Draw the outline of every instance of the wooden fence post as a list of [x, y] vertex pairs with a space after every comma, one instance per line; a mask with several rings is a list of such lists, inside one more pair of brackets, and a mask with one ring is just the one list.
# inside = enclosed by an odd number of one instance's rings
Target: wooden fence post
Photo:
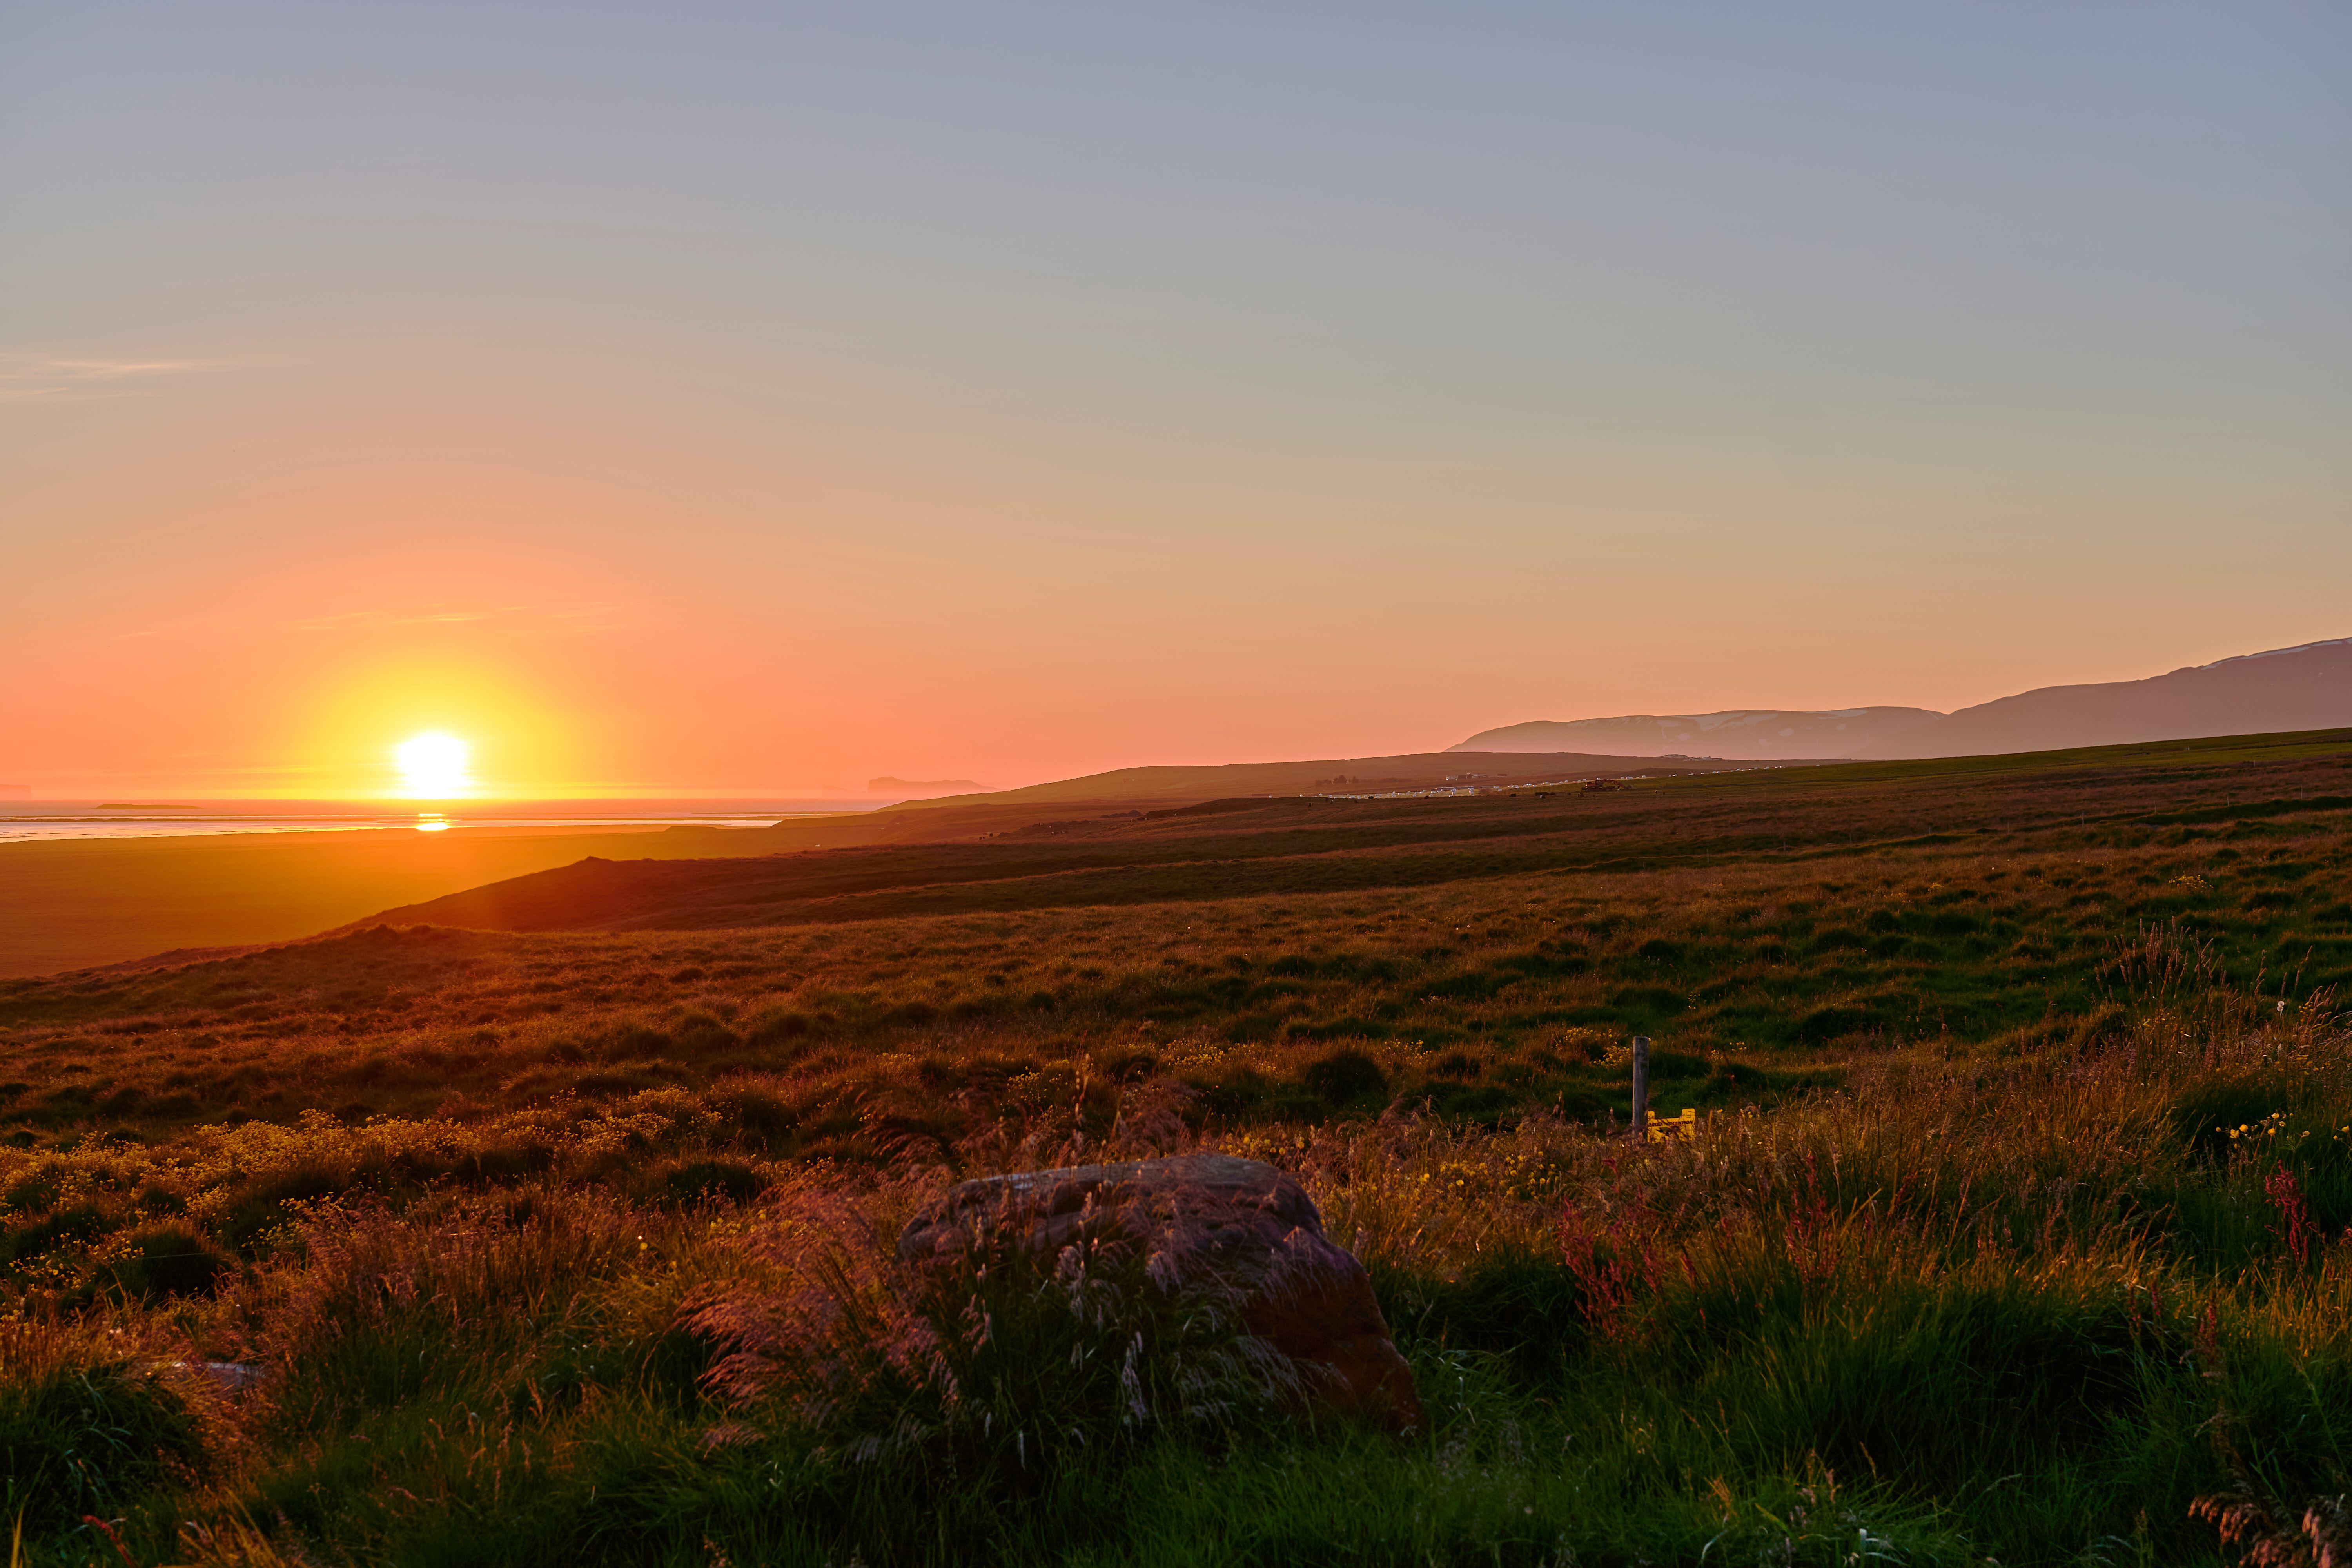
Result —
[[1650, 1040], [1645, 1037], [1634, 1037], [1632, 1043], [1632, 1128], [1633, 1139], [1640, 1142], [1646, 1139], [1649, 1117], [1648, 1105], [1649, 1053]]

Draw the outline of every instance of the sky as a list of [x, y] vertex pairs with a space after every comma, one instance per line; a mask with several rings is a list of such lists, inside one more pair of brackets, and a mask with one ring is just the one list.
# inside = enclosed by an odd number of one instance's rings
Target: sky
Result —
[[1958, 706], [2053, 683], [2123, 679], [2352, 632], [2352, 18], [2339, 0], [1695, 4], [840, 4], [0, 0], [0, 778], [48, 796], [365, 795], [394, 787], [394, 745], [425, 730], [467, 739], [481, 787], [509, 795], [793, 794], [893, 775], [1012, 784], [1121, 765], [1402, 753], [1519, 721], [1742, 707]]

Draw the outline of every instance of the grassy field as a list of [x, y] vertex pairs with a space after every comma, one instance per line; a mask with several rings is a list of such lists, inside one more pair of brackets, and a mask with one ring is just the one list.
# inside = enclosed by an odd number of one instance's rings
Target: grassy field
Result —
[[[2335, 1005], [2352, 956], [2352, 735], [2336, 734], [1645, 782], [1612, 792], [1118, 808], [1017, 821], [963, 841], [554, 869], [284, 947], [0, 983], [0, 1237], [12, 1314], [0, 1327], [0, 1443], [33, 1562], [468, 1563], [2170, 1563], [2226, 1561], [2221, 1531], [2288, 1532], [2352, 1483], [2352, 1031]], [[1107, 1382], [1104, 1340], [1158, 1321], [1150, 1289], [1110, 1269], [1083, 1296], [1006, 1275], [982, 1283], [987, 1338], [965, 1293], [916, 1291], [885, 1262], [898, 1223], [931, 1193], [967, 1174], [1203, 1146], [1260, 1155], [1301, 1173], [1338, 1239], [1365, 1258], [1431, 1410], [1431, 1430], [1403, 1440], [1282, 1416], [1207, 1343], [1130, 1400]], [[1630, 1033], [1654, 1036], [1660, 1104], [1716, 1111], [1694, 1142], [1637, 1149], [1616, 1134]], [[236, 1393], [189, 1368], [211, 1361], [257, 1369]], [[754, 1332], [772, 1300], [816, 1304]]]
[[1456, 771], [1528, 777], [1696, 771], [1718, 764], [1570, 755], [1437, 753], [1327, 763], [1141, 769], [995, 794], [978, 805], [938, 802], [782, 821], [769, 827], [598, 831], [465, 825], [434, 835], [400, 829], [0, 843], [0, 979], [120, 962], [173, 950], [279, 942], [310, 935], [371, 912], [595, 857], [628, 860], [771, 856], [822, 847], [904, 845], [967, 839], [1014, 830], [1066, 814], [1076, 795], [1086, 809], [1155, 809], [1202, 801], [1221, 793], [1303, 791], [1349, 767], [1370, 774], [1365, 789], [1441, 784]]

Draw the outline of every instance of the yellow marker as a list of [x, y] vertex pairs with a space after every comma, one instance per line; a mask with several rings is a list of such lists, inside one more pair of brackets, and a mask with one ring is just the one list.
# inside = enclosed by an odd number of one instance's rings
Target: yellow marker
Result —
[[1694, 1109], [1685, 1108], [1678, 1117], [1671, 1119], [1654, 1117], [1649, 1120], [1648, 1133], [1650, 1141], [1656, 1142], [1692, 1138], [1698, 1128], [1697, 1112]]

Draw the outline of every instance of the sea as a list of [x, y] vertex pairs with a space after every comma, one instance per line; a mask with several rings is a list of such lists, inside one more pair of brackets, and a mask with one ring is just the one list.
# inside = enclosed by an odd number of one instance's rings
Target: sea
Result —
[[233, 800], [53, 801], [0, 798], [0, 841], [190, 837], [232, 834], [402, 832], [440, 833], [460, 828], [527, 830], [657, 829], [674, 826], [757, 827], [803, 818], [874, 810], [897, 801], [861, 797], [705, 799], [632, 799], [469, 802]]

